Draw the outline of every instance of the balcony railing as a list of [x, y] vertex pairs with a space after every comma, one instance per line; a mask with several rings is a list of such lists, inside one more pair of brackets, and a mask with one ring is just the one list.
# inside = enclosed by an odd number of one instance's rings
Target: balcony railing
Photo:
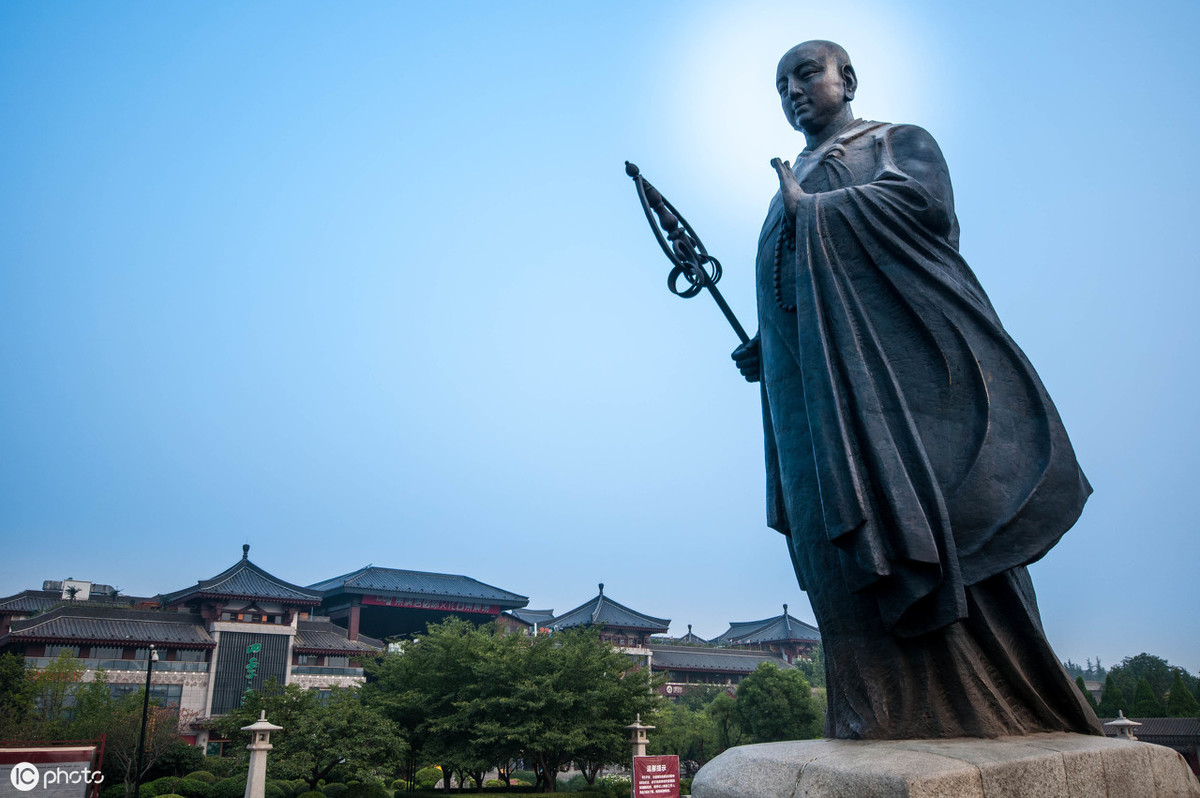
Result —
[[[146, 660], [104, 659], [85, 658], [79, 660], [87, 670], [128, 671], [145, 671], [147, 667]], [[203, 662], [166, 661], [160, 660], [154, 664], [153, 670], [157, 672], [208, 672], [210, 663]], [[44, 657], [25, 657], [27, 667], [41, 669], [46, 668], [56, 658]]]
[[360, 667], [325, 667], [319, 666], [300, 665], [292, 667], [292, 674], [336, 676], [364, 676], [364, 670]]

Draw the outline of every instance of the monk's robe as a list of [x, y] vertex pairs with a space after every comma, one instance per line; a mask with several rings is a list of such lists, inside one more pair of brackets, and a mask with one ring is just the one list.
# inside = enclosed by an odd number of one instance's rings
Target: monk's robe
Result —
[[1037, 374], [1005, 330], [976, 278], [958, 251], [958, 228], [948, 170], [933, 137], [919, 127], [855, 120], [815, 150], [802, 152], [794, 168], [805, 194], [791, 219], [777, 193], [760, 237], [757, 272], [769, 525], [786, 535], [799, 584], [810, 596], [826, 650], [828, 699], [827, 736], [845, 738], [988, 736], [1062, 730], [1101, 734], [1098, 722], [1046, 641], [1026, 566], [1042, 557], [1076, 521], [1090, 492], [1058, 413]]

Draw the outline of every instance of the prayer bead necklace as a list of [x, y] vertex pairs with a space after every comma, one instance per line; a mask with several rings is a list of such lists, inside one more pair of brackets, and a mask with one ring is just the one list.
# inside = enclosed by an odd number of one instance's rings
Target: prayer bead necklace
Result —
[[773, 275], [775, 299], [779, 308], [786, 312], [793, 313], [797, 311], [797, 304], [784, 302], [782, 286], [782, 263], [784, 250], [789, 247], [794, 248], [795, 241], [794, 222], [790, 225], [785, 212], [785, 216], [781, 223], [781, 228], [775, 244], [774, 257], [774, 270]]

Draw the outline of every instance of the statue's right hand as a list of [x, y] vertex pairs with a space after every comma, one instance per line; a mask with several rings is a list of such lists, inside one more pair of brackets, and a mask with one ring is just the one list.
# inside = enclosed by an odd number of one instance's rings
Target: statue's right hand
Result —
[[758, 334], [748, 342], [737, 347], [731, 355], [739, 371], [748, 382], [756, 382], [760, 380], [761, 374], [760, 339]]

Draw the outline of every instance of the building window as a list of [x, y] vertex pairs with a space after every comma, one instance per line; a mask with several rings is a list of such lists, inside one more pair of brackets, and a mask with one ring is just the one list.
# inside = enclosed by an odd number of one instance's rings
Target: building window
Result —
[[344, 668], [349, 666], [349, 656], [328, 656], [326, 659], [326, 667], [340, 667]]
[[314, 654], [299, 654], [297, 657], [297, 665], [302, 666], [319, 666], [319, 656]]
[[65, 652], [70, 656], [75, 657], [79, 657], [79, 647], [72, 645], [47, 645], [45, 648], [45, 656], [49, 658], [56, 658]]
[[[150, 699], [162, 706], [179, 706], [182, 695], [182, 685], [152, 684], [150, 690]], [[143, 689], [141, 685], [131, 684], [109, 684], [110, 696], [116, 700], [128, 695], [139, 692]]]
[[202, 650], [195, 650], [177, 649], [175, 652], [175, 660], [183, 662], [206, 662], [206, 652]]
[[275, 614], [268, 614], [257, 612], [241, 612], [223, 611], [221, 615], [221, 621], [252, 623], [258, 623], [281, 624], [283, 621], [281, 615]]
[[120, 647], [93, 647], [91, 653], [91, 658], [102, 660], [115, 660], [123, 658], [124, 649]]

